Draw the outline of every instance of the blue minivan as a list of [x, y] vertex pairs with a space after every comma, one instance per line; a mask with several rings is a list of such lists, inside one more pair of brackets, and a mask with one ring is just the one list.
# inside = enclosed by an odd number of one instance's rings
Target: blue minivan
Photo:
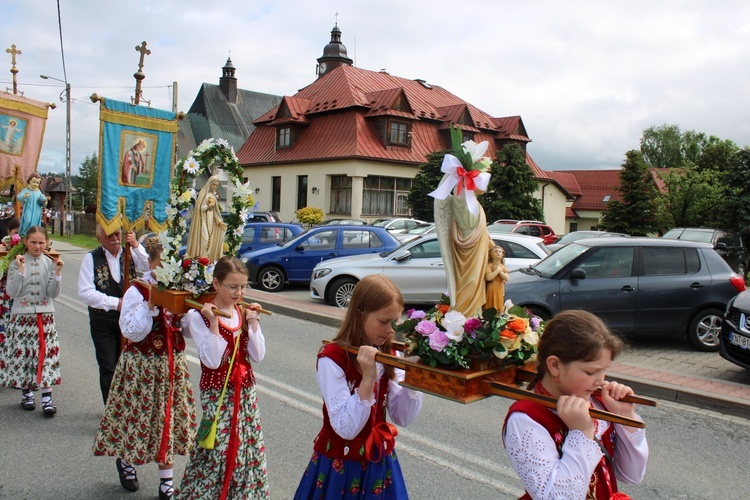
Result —
[[278, 292], [288, 283], [310, 283], [313, 268], [321, 261], [337, 257], [373, 253], [390, 252], [401, 244], [384, 228], [369, 226], [339, 226], [322, 226], [311, 229], [282, 245], [246, 252], [240, 256], [248, 268], [250, 280], [266, 292]]

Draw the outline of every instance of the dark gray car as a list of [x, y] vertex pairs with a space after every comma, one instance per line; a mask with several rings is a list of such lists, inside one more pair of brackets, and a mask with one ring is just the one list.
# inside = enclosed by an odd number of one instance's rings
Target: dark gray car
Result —
[[745, 288], [745, 283], [709, 245], [687, 241], [644, 238], [599, 238], [580, 240], [565, 246], [533, 266], [512, 272], [505, 288], [506, 299], [512, 300], [514, 304], [527, 307], [535, 314], [546, 319], [566, 309], [583, 309], [594, 313], [603, 319], [611, 329], [622, 334], [673, 333], [686, 334], [689, 341], [699, 350], [716, 351], [719, 347], [719, 336], [724, 310], [728, 301]]

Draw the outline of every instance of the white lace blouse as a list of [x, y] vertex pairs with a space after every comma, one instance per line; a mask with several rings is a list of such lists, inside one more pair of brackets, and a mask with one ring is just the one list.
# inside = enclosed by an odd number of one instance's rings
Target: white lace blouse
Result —
[[[506, 453], [513, 467], [519, 476], [525, 489], [533, 499], [585, 499], [590, 479], [603, 454], [596, 441], [588, 439], [580, 430], [570, 430], [562, 446], [562, 457], [558, 452], [553, 439], [545, 428], [523, 412], [514, 412], [508, 419], [504, 438]], [[644, 476], [649, 453], [644, 428], [629, 433], [625, 426], [596, 419], [597, 426], [596, 435], [598, 440], [611, 425], [615, 425], [616, 442], [615, 453], [613, 459], [616, 477], [619, 482], [630, 484], [640, 483]]]
[[[228, 344], [226, 340], [213, 334], [205, 324], [202, 314], [197, 310], [192, 310], [183, 317], [181, 323], [183, 335], [194, 340], [202, 363], [210, 369], [218, 369], [220, 365], [226, 348]], [[252, 362], [259, 362], [265, 357], [265, 339], [259, 323], [256, 331], [250, 330], [247, 352]], [[230, 328], [236, 328], [241, 320], [236, 309], [233, 309], [232, 318], [218, 318], [219, 322]]]
[[[153, 326], [153, 318], [158, 315], [158, 310], [156, 307], [149, 309], [147, 302], [136, 286], [130, 286], [124, 294], [119, 322], [120, 328], [124, 337], [134, 342], [140, 342], [146, 338], [151, 331]], [[156, 282], [150, 272], [143, 275], [143, 280], [147, 283], [155, 284]]]
[[[357, 389], [352, 392], [345, 377], [344, 370], [328, 357], [321, 357], [318, 361], [317, 378], [333, 430], [344, 439], [354, 439], [362, 429], [370, 416], [371, 407], [375, 402], [376, 387], [370, 400], [361, 401]], [[405, 375], [403, 370], [396, 369], [396, 379], [388, 381], [387, 410], [389, 417], [395, 424], [406, 427], [414, 421], [421, 410], [423, 393], [399, 386], [398, 382], [403, 380]], [[378, 381], [383, 374], [384, 368], [381, 363], [376, 363]]]

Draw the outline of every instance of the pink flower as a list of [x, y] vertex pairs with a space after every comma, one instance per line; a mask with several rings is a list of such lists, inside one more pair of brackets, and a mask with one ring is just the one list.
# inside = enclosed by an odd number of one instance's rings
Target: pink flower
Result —
[[408, 316], [411, 319], [421, 319], [426, 317], [426, 313], [424, 311], [420, 310], [411, 310]]
[[10, 240], [11, 244], [11, 246], [14, 246], [20, 243], [21, 239], [21, 238], [19, 234], [16, 234], [12, 235]]
[[535, 316], [531, 318], [531, 325], [532, 331], [536, 331], [539, 327], [541, 323], [541, 318]]
[[415, 330], [419, 333], [424, 336], [428, 336], [434, 332], [437, 328], [435, 321], [422, 320], [416, 325]]
[[433, 333], [429, 335], [429, 342], [430, 348], [441, 353], [445, 347], [450, 343], [450, 340], [443, 330], [436, 329]]
[[473, 334], [475, 330], [481, 326], [481, 321], [475, 317], [471, 317], [465, 322], [463, 326], [465, 333]]

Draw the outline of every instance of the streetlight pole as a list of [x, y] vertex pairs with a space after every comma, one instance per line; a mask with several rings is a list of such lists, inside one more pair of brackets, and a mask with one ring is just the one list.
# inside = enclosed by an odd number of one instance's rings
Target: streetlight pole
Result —
[[[62, 218], [67, 224], [67, 220], [72, 211], [71, 188], [71, 100], [71, 86], [67, 81], [45, 75], [39, 75], [43, 79], [51, 79], [65, 84], [66, 116], [66, 167], [65, 194], [64, 213]], [[65, 231], [68, 238], [71, 238], [72, 216], [71, 214], [71, 223], [66, 232], [63, 228], [66, 224], [61, 221], [61, 232]]]

